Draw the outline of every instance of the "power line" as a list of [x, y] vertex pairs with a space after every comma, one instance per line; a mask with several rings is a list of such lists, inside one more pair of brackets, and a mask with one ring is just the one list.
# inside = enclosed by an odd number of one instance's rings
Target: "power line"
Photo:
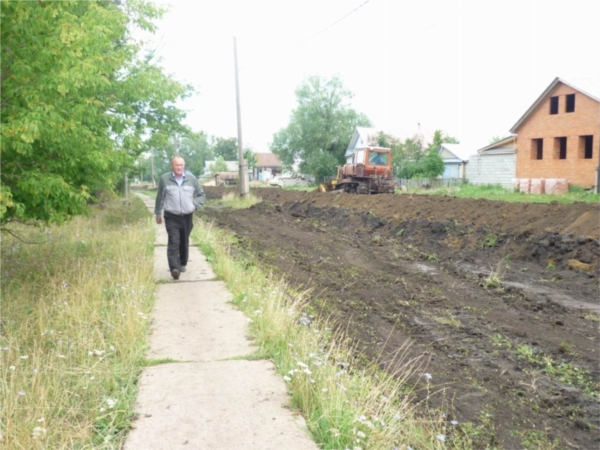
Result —
[[[352, 10], [337, 20], [321, 30], [295, 45], [282, 49], [287, 51], [296, 49], [300, 47], [323, 33], [334, 26], [354, 13], [359, 9], [371, 1], [367, 0], [361, 4], [356, 7]], [[244, 66], [240, 67], [240, 71], [256, 65], [257, 64], [251, 64]]]
[[302, 42], [296, 45], [294, 48], [296, 48], [302, 45], [318, 36], [334, 26], [338, 23], [345, 19], [362, 7], [367, 4], [370, 0], [366, 0], [351, 11], [336, 21], [332, 23], [328, 26], [315, 34], [311, 36]]

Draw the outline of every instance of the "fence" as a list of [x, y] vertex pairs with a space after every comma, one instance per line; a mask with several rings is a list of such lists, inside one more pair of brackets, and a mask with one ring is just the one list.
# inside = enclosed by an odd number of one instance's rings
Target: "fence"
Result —
[[446, 187], [451, 187], [460, 186], [464, 184], [467, 184], [467, 180], [460, 178], [447, 178], [443, 179], [433, 178], [405, 179], [396, 178], [396, 182], [397, 186], [406, 186], [407, 189], [413, 189], [417, 188], [424, 189], [434, 189]]

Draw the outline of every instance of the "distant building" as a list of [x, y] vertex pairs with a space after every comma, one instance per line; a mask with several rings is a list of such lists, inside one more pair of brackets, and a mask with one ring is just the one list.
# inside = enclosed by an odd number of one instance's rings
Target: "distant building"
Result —
[[350, 141], [347, 149], [344, 156], [349, 164], [352, 160], [352, 156], [356, 148], [361, 148], [373, 146], [377, 146], [379, 137], [380, 131], [374, 128], [360, 127], [356, 127], [354, 131]]
[[472, 184], [499, 184], [506, 188], [512, 188], [512, 181], [516, 176], [516, 163], [517, 137], [513, 135], [500, 140], [478, 150], [476, 155], [471, 155], [466, 166], [466, 179]]
[[465, 179], [465, 168], [469, 160], [469, 155], [474, 152], [461, 144], [447, 143], [442, 143], [438, 152], [444, 163], [444, 171], [442, 178], [446, 179], [450, 178], [459, 179]]
[[[239, 163], [236, 159], [235, 161], [223, 161], [226, 163], [227, 167], [227, 171], [232, 172], [239, 172]], [[204, 172], [205, 174], [209, 174], [211, 172], [210, 167], [216, 163], [216, 160], [212, 160], [208, 161], [204, 161]]]
[[516, 178], [565, 178], [571, 184], [587, 187], [596, 185], [596, 168], [600, 163], [600, 79], [580, 79], [569, 81], [557, 77], [552, 82], [509, 131], [517, 135]]
[[254, 179], [266, 181], [281, 173], [282, 171], [282, 165], [278, 155], [273, 153], [264, 152], [262, 153], [253, 153], [257, 161], [256, 165], [253, 171], [254, 173]]

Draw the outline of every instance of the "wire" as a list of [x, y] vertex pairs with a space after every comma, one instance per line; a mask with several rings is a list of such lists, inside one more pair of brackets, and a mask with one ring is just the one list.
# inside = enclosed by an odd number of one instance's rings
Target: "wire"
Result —
[[[359, 9], [368, 3], [371, 0], [366, 0], [351, 11], [318, 32], [310, 36], [304, 40], [293, 46], [287, 47], [289, 48], [283, 49], [288, 51], [297, 49], [305, 44], [323, 33], [337, 24], [351, 15]], [[251, 68], [259, 63], [255, 62], [254, 64], [250, 64], [239, 68], [240, 71]]]
[[334, 26], [338, 23], [345, 19], [349, 16], [368, 3], [371, 0], [366, 0], [366, 1], [359, 5], [351, 11], [339, 19], [320, 31], [295, 46], [294, 49], [304, 44], [318, 36]]

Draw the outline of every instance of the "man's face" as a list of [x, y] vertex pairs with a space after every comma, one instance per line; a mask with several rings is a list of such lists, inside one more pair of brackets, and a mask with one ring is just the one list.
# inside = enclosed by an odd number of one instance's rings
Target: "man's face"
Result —
[[173, 171], [177, 177], [179, 177], [183, 175], [185, 167], [185, 163], [183, 159], [179, 158], [176, 158], [172, 161], [171, 166]]

